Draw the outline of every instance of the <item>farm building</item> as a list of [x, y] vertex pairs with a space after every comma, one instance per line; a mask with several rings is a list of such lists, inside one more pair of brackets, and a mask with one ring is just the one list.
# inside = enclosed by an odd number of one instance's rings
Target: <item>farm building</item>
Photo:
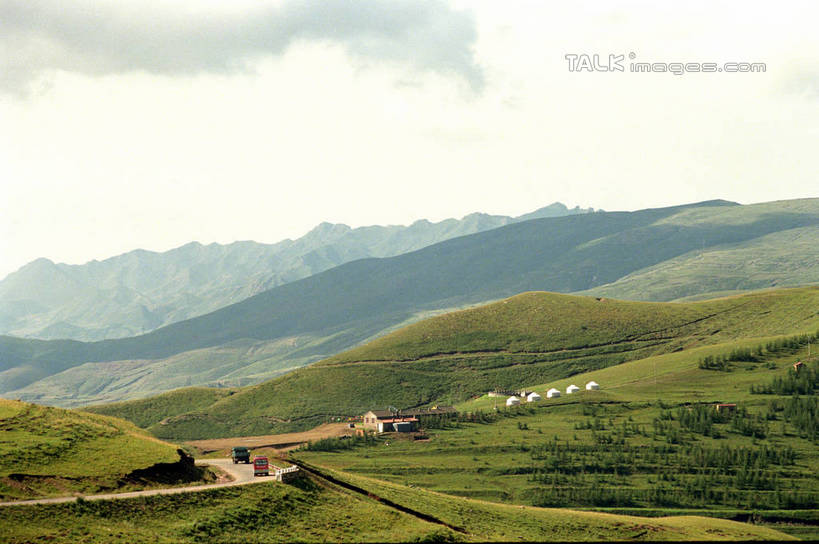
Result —
[[572, 394], [577, 392], [581, 389], [577, 386], [573, 384], [569, 386], [568, 386], [566, 390], [567, 395], [568, 394]]
[[529, 402], [537, 402], [541, 400], [542, 398], [539, 394], [535, 392], [531, 392], [526, 398], [528, 403]]
[[561, 394], [559, 390], [555, 388], [552, 388], [547, 391], [547, 398], [556, 398], [561, 396]]
[[417, 430], [418, 419], [409, 417], [398, 417], [396, 418], [386, 419], [378, 421], [378, 432], [412, 432]]
[[798, 361], [792, 365], [795, 372], [799, 373], [801, 369], [805, 366], [803, 362], [799, 361]]
[[598, 383], [594, 381], [590, 381], [585, 385], [586, 390], [599, 390], [600, 388], [599, 384]]
[[371, 410], [363, 415], [363, 427], [369, 429], [374, 430], [378, 430], [379, 426], [379, 423], [389, 419], [393, 419], [395, 415], [391, 410]]
[[520, 399], [514, 395], [507, 398], [506, 402], [506, 406], [515, 406], [520, 405]]
[[363, 415], [363, 426], [368, 429], [374, 430], [378, 432], [411, 432], [417, 430], [418, 422], [417, 418], [398, 414], [388, 410], [372, 410]]
[[735, 403], [720, 403], [715, 405], [716, 411], [721, 412], [731, 413], [736, 412], [737, 406]]

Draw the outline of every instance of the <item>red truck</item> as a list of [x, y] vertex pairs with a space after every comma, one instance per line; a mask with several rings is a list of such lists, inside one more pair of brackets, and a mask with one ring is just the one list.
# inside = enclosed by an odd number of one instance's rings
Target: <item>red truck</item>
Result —
[[270, 465], [267, 456], [255, 456], [253, 459], [254, 476], [269, 476]]

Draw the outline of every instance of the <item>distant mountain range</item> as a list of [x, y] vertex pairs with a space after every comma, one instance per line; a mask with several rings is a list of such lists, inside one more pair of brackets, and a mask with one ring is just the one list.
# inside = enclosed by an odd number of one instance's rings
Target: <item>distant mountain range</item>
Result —
[[[819, 282], [819, 248], [814, 244], [799, 242], [819, 230], [819, 198], [741, 206], [724, 200], [633, 212], [605, 212], [528, 220], [452, 239], [394, 257], [360, 259], [271, 289], [211, 313], [170, 325], [137, 337], [89, 343], [0, 337], [0, 395], [39, 402], [69, 405], [134, 398], [189, 385], [240, 385], [259, 382], [294, 368], [330, 356], [405, 324], [443, 310], [499, 299], [522, 292], [540, 290], [624, 298], [618, 293], [631, 292], [630, 298], [664, 300], [769, 287]], [[776, 244], [780, 240], [793, 240], [781, 248]]]
[[343, 224], [322, 223], [300, 239], [268, 244], [245, 241], [227, 245], [191, 243], [163, 253], [137, 250], [101, 261], [94, 261], [81, 265], [56, 264], [47, 259], [38, 259], [6, 277], [0, 284], [0, 334], [43, 339], [71, 339], [89, 341], [128, 337], [146, 333], [166, 325], [204, 314], [277, 286], [315, 274], [353, 260], [370, 257], [389, 257], [416, 250], [441, 241], [531, 219], [589, 213], [594, 209], [568, 208], [559, 202], [519, 217], [510, 217], [473, 213], [460, 220], [449, 219], [436, 223], [420, 220], [409, 226], [372, 226], [353, 229]]

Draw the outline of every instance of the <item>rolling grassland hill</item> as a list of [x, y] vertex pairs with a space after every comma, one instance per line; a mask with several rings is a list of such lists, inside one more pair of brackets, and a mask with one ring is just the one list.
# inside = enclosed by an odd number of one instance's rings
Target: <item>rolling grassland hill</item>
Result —
[[135, 499], [7, 508], [0, 519], [0, 526], [6, 542], [13, 543], [43, 540], [59, 543], [157, 542], [162, 543], [234, 542], [467, 542], [630, 540], [789, 540], [790, 535], [765, 527], [705, 517], [681, 517], [649, 518], [616, 514], [515, 506], [449, 496], [421, 489], [346, 475], [336, 479], [354, 487], [356, 492], [319, 478], [303, 479], [291, 485], [271, 483], [176, 495], [164, 495]]
[[[526, 389], [540, 393], [542, 400], [506, 408], [504, 399], [484, 395], [458, 404], [459, 416], [453, 419], [421, 418], [428, 439], [414, 440], [391, 434], [367, 440], [323, 440], [291, 454], [290, 459], [346, 481], [353, 481], [380, 495], [400, 496], [424, 512], [440, 507], [413, 501], [411, 490], [420, 488], [452, 496], [527, 506], [573, 508], [642, 516], [700, 516], [747, 521], [809, 540], [819, 539], [819, 447], [819, 359], [814, 348], [819, 339], [819, 330], [812, 334], [739, 340], [653, 356], [541, 384], [525, 383]], [[665, 532], [643, 527], [655, 539], [685, 539]], [[586, 391], [584, 385], [594, 380], [602, 389]], [[547, 391], [555, 387], [563, 395], [548, 399]], [[580, 392], [566, 394], [571, 383], [581, 386]], [[691, 526], [700, 526], [701, 521], [687, 517]], [[797, 360], [804, 364], [797, 372], [793, 366]]]
[[[634, 212], [599, 213], [529, 220], [450, 240], [392, 258], [359, 260], [265, 292], [212, 313], [165, 327], [138, 337], [92, 343], [29, 341], [0, 336], [0, 394], [44, 403], [77, 405], [139, 397], [179, 387], [208, 384], [233, 386], [254, 383], [335, 354], [376, 337], [393, 328], [446, 309], [463, 307], [532, 290], [575, 292], [611, 285], [624, 277], [705, 248], [721, 248], [759, 240], [776, 233], [795, 232], [819, 225], [819, 199], [740, 206], [721, 201]], [[782, 256], [779, 279], [775, 279], [776, 267], [769, 267], [765, 282], [809, 281], [813, 276], [808, 261]], [[702, 294], [726, 288], [703, 275], [695, 283]], [[804, 275], [789, 272], [804, 263]], [[725, 268], [742, 266], [733, 261], [724, 261]], [[690, 297], [690, 288], [680, 292]]]
[[210, 480], [210, 473], [181, 461], [176, 446], [156, 439], [130, 422], [115, 418], [8, 400], [0, 399], [0, 501], [88, 493], [120, 491]]
[[[745, 241], [700, 247], [674, 258], [629, 274], [612, 283], [579, 293], [633, 300], [665, 301], [692, 298], [700, 299], [763, 288], [819, 284], [819, 258], [816, 241], [819, 237], [819, 225], [814, 224], [775, 232]], [[718, 221], [725, 224], [742, 224], [753, 217], [772, 216], [788, 209], [802, 213], [816, 213], [819, 203], [818, 199], [802, 199], [723, 209]], [[668, 224], [693, 225], [715, 218], [706, 219], [697, 210], [690, 210], [665, 220]]]
[[47, 339], [68, 339], [92, 341], [133, 336], [213, 311], [279, 285], [303, 278], [353, 260], [370, 257], [389, 257], [412, 251], [445, 240], [535, 218], [591, 213], [592, 209], [568, 208], [559, 202], [519, 217], [512, 217], [473, 213], [459, 220], [449, 219], [435, 223], [420, 220], [408, 226], [372, 226], [353, 229], [343, 224], [322, 223], [299, 239], [267, 244], [245, 241], [225, 245], [192, 243], [161, 253], [137, 250], [101, 261], [94, 261], [81, 265], [56, 264], [47, 259], [37, 259], [0, 281], [0, 334]]
[[537, 384], [665, 353], [696, 359], [694, 348], [807, 332], [819, 330], [819, 287], [770, 291], [693, 303], [643, 303], [548, 293], [526, 293], [492, 304], [440, 316], [411, 325], [372, 342], [262, 384], [243, 388], [205, 407], [183, 413], [167, 408], [180, 393], [172, 392], [157, 398], [91, 407], [93, 411], [127, 418], [138, 412], [153, 415], [138, 421], [158, 437], [193, 439], [266, 434], [306, 429], [334, 417], [357, 416], [370, 409], [403, 408], [458, 402], [496, 388], [511, 389]]

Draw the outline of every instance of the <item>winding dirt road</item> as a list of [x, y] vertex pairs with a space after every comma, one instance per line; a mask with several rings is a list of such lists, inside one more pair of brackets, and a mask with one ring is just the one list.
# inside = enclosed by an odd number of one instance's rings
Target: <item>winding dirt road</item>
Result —
[[[80, 496], [85, 500], [114, 499], [121, 499], [144, 496], [175, 494], [182, 493], [202, 491], [210, 489], [274, 481], [274, 477], [253, 477], [253, 464], [233, 464], [232, 459], [208, 459], [196, 461], [196, 465], [208, 465], [216, 467], [229, 474], [233, 479], [232, 481], [212, 484], [194, 486], [152, 489], [140, 491], [91, 495]], [[0, 506], [65, 503], [77, 500], [78, 496], [52, 498], [16, 501], [0, 502]]]

